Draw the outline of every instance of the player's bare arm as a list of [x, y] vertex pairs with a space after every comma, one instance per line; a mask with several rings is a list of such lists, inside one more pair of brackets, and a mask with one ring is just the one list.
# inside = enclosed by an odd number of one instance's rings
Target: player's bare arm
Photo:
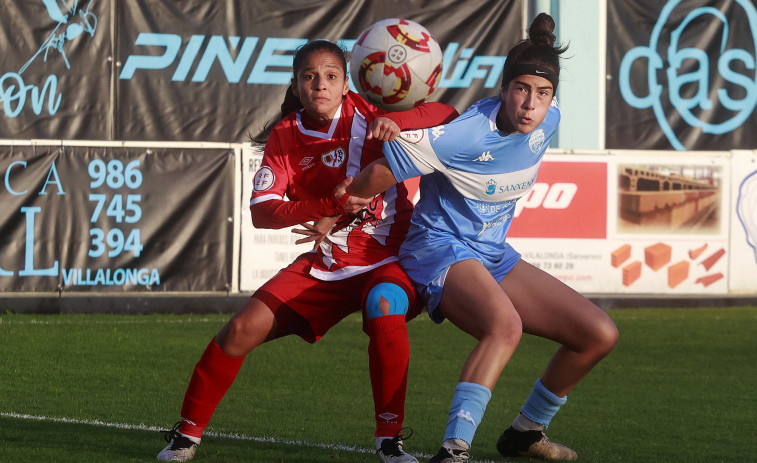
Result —
[[388, 162], [384, 157], [373, 162], [361, 171], [347, 187], [346, 191], [350, 196], [344, 204], [346, 213], [354, 214], [358, 212], [365, 206], [360, 204], [368, 198], [371, 198], [398, 183], [389, 166]]

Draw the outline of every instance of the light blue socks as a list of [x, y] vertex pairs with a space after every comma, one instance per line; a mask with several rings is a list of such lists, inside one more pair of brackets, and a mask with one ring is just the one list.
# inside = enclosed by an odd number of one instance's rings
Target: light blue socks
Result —
[[470, 445], [477, 428], [483, 417], [487, 405], [491, 397], [491, 391], [487, 388], [476, 383], [460, 382], [455, 389], [447, 427], [445, 435], [445, 441], [452, 439], [459, 439], [464, 441]]
[[520, 411], [525, 417], [534, 422], [543, 425], [546, 430], [551, 420], [559, 410], [567, 401], [567, 397], [560, 398], [545, 388], [540, 379], [537, 379], [531, 392], [526, 402]]

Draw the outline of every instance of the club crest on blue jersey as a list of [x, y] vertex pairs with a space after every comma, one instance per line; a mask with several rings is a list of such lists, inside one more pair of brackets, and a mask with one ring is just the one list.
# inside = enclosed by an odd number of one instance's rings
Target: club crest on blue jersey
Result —
[[543, 129], [537, 129], [532, 132], [529, 140], [529, 146], [531, 150], [534, 154], [538, 154], [542, 148], [546, 138]]

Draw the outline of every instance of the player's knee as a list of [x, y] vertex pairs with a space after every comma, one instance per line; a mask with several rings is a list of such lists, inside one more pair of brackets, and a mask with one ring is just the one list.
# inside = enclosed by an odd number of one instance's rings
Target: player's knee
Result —
[[366, 312], [368, 319], [389, 315], [406, 315], [409, 308], [409, 301], [406, 291], [394, 283], [379, 283], [370, 290], [366, 299]]
[[619, 337], [619, 332], [615, 324], [608, 318], [601, 323], [596, 330], [596, 335], [597, 340], [596, 344], [599, 351], [599, 355], [603, 357], [607, 355], [613, 349], [617, 342]]
[[479, 323], [479, 335], [476, 336], [479, 341], [484, 341], [492, 345], [496, 345], [499, 350], [510, 350], [515, 348], [520, 342], [523, 332], [523, 328], [522, 321], [518, 313], [514, 310], [496, 310], [495, 313], [487, 317], [485, 322]]

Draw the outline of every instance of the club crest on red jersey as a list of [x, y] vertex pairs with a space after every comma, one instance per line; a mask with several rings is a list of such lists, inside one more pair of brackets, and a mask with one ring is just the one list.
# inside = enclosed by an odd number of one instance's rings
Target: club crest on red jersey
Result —
[[343, 148], [339, 147], [334, 150], [330, 152], [326, 153], [322, 155], [322, 159], [323, 163], [327, 166], [336, 168], [341, 166], [344, 162], [346, 158], [346, 153]]

